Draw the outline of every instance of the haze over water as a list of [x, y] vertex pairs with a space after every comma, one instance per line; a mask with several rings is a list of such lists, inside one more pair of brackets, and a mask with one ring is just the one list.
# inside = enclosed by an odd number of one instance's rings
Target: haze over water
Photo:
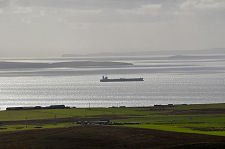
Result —
[[[40, 63], [49, 62], [53, 63], [58, 62], [85, 61], [112, 61], [133, 63], [132, 66], [103, 66], [81, 67], [71, 68], [67, 67], [51, 68], [22, 68], [1, 69], [0, 74], [0, 104], [1, 110], [7, 107], [18, 106], [45, 106], [59, 104], [63, 104], [68, 106], [83, 107], [99, 107], [122, 106], [148, 106], [158, 104], [185, 104], [208, 103], [218, 103], [225, 102], [225, 64], [225, 55], [221, 54], [209, 55], [201, 55], [167, 55], [153, 56], [149, 55], [145, 56], [93, 56], [70, 58], [28, 59], [6, 59], [1, 61], [8, 62], [27, 62]], [[145, 81], [143, 82], [100, 82], [99, 80], [104, 75], [108, 75], [109, 78], [124, 78], [143, 77]]]

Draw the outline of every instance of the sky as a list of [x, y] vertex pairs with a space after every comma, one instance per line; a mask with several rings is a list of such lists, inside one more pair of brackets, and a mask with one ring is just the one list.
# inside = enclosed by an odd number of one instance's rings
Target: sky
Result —
[[225, 48], [225, 0], [0, 0], [0, 57], [51, 57], [58, 56], [69, 53], [78, 54], [83, 54], [105, 52], [131, 52], [146, 51], [169, 50], [194, 50], [214, 48]]

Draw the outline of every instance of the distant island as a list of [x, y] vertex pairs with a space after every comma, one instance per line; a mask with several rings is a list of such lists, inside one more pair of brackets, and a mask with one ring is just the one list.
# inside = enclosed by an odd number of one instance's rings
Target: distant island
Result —
[[215, 54], [222, 55], [220, 54], [224, 55], [225, 53], [225, 48], [210, 48], [212, 49], [190, 50], [158, 50], [140, 51], [136, 51], [118, 52], [103, 52], [93, 53], [83, 54], [67, 53], [62, 55], [62, 57], [67, 57], [65, 58], [72, 57], [81, 57], [98, 56], [149, 56], [156, 55], [154, 56], [163, 55], [197, 55], [206, 55], [210, 54], [209, 55], [213, 54], [214, 56]]
[[65, 62], [47, 63], [41, 63], [23, 62], [7, 62], [4, 61], [0, 62], [0, 69], [9, 69], [26, 68], [71, 68], [88, 67], [117, 67], [130, 66], [134, 65], [132, 63], [118, 62], [111, 62], [105, 61], [101, 62], [97, 61], [77, 61]]

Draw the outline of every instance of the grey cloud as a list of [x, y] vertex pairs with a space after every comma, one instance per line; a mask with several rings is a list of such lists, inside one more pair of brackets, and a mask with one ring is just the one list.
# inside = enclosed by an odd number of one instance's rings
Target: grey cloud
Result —
[[[19, 5], [26, 6], [35, 6], [48, 7], [67, 8], [134, 8], [139, 7], [146, 4], [153, 3], [151, 4], [162, 3], [167, 3], [168, 0], [18, 0], [15, 2]], [[173, 2], [174, 0], [170, 1]], [[3, 0], [5, 1], [7, 0]]]
[[15, 7], [7, 12], [11, 12], [13, 13], [17, 12], [17, 14], [21, 13], [29, 13], [33, 10], [33, 13], [39, 13], [37, 14], [29, 14], [36, 16], [42, 14], [53, 15], [57, 15], [60, 19], [70, 23], [75, 22], [146, 22], [167, 21], [171, 19], [176, 19], [176, 17], [186, 17], [189, 15], [201, 15], [202, 18], [210, 16], [219, 16], [223, 17], [221, 12], [211, 11], [201, 11], [201, 12], [197, 9], [187, 9], [193, 7], [209, 7], [211, 3], [213, 7], [222, 7], [218, 5], [224, 2], [221, 0], [211, 0], [209, 1], [199, 0], [143, 0], [0, 0], [1, 7], [14, 4]]
[[181, 2], [180, 8], [183, 9], [200, 9], [198, 10], [205, 9], [224, 9], [225, 7], [225, 1], [223, 0], [185, 0], [182, 4]]
[[162, 8], [166, 10], [181, 9], [185, 9], [194, 8], [198, 9], [211, 8], [225, 8], [225, 1], [223, 0], [178, 0], [180, 1], [174, 0], [0, 0], [0, 7], [5, 7], [13, 3], [15, 5], [27, 7], [43, 7], [60, 8], [89, 9], [100, 9], [98, 8], [105, 9], [133, 9], [142, 7], [146, 5], [154, 4], [158, 4], [162, 5]]
[[[63, 49], [69, 49], [73, 52], [91, 52], [88, 50], [94, 50], [92, 53], [107, 49], [118, 50], [126, 49], [127, 51], [131, 49], [155, 50], [160, 49], [192, 49], [216, 47], [225, 47], [225, 32], [224, 28], [225, 24], [225, 9], [221, 9], [221, 5], [217, 3], [223, 0], [0, 0], [0, 41], [1, 39], [0, 52], [4, 55], [9, 55], [14, 51], [5, 49], [18, 49], [18, 54], [22, 54], [38, 55], [40, 49], [47, 55], [54, 53], [57, 55], [67, 52]], [[207, 9], [211, 6], [203, 1], [217, 2], [213, 4], [213, 8]], [[220, 9], [215, 8], [220, 6]], [[86, 51], [81, 49], [87, 49]]]
[[0, 8], [4, 8], [3, 7], [9, 6], [10, 2], [9, 0], [0, 0]]

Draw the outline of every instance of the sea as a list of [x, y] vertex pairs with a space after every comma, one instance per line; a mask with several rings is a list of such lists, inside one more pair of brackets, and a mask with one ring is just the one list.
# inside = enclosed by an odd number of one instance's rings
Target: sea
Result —
[[[49, 58], [39, 58], [1, 59], [0, 66], [2, 62], [13, 62], [36, 63], [51, 63], [77, 61], [111, 61], [132, 63], [134, 65], [128, 66], [116, 66], [104, 67], [100, 66], [69, 68], [70, 67], [52, 68], [20, 68], [0, 69], [0, 109], [4, 111], [7, 107], [30, 106], [64, 105], [72, 107], [120, 107], [118, 106], [137, 107], [171, 104], [194, 104], [221, 103], [225, 103], [225, 55], [173, 55], [121, 56], [94, 56]], [[99, 82], [103, 75], [113, 78], [129, 78], [144, 77], [144, 82]]]

